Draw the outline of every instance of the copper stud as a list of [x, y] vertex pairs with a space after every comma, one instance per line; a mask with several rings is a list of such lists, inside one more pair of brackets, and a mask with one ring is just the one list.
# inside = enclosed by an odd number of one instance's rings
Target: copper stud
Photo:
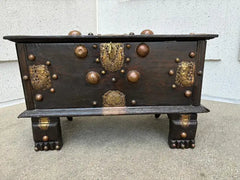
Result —
[[87, 73], [86, 77], [86, 81], [91, 84], [97, 84], [99, 82], [100, 78], [100, 77], [99, 73], [98, 73], [94, 71], [91, 71]]
[[94, 106], [98, 105], [97, 104], [97, 101], [93, 101], [92, 104]]
[[154, 34], [153, 31], [149, 30], [151, 29], [145, 29], [147, 30], [143, 30], [141, 33], [141, 35], [153, 35]]
[[87, 48], [85, 46], [81, 45], [79, 47], [78, 45], [75, 49], [75, 51], [74, 51], [76, 56], [80, 58], [85, 58], [87, 56], [88, 52]]
[[50, 61], [46, 61], [46, 65], [49, 66], [51, 65], [51, 62]]
[[47, 142], [49, 138], [47, 137], [49, 136], [43, 136], [42, 140], [46, 142], [46, 140]]
[[136, 105], [136, 100], [132, 100], [131, 103], [132, 105]]
[[95, 62], [96, 61], [98, 64], [100, 62], [99, 58], [96, 58]]
[[38, 101], [42, 101], [43, 100], [43, 96], [40, 94], [36, 94], [35, 96], [35, 100]]
[[125, 70], [123, 69], [122, 68], [120, 72], [123, 74], [125, 73]]
[[140, 73], [139, 72], [135, 70], [132, 70], [127, 73], [127, 78], [129, 82], [136, 83], [140, 78]]
[[181, 148], [184, 149], [185, 147], [185, 145], [183, 144], [181, 144]]
[[172, 88], [175, 89], [176, 89], [177, 85], [176, 87], [176, 84], [172, 84]]
[[178, 59], [177, 57], [175, 60], [176, 63], [179, 63], [180, 61], [179, 57]]
[[106, 73], [106, 71], [102, 70], [101, 73], [103, 75], [107, 74]]
[[194, 58], [196, 54], [194, 52], [190, 52], [189, 55], [191, 58]]
[[81, 34], [79, 31], [75, 30], [71, 31], [68, 33], [68, 35], [73, 36], [80, 36]]
[[58, 79], [58, 75], [57, 74], [53, 74], [52, 77], [52, 79], [57, 80]]
[[58, 146], [57, 144], [55, 148], [57, 149], [55, 150], [57, 150], [61, 149], [60, 148], [59, 144]]
[[95, 44], [94, 43], [93, 48], [97, 48], [97, 45]]
[[34, 150], [37, 151], [39, 150], [38, 147], [34, 147]]
[[136, 50], [138, 55], [142, 57], [143, 57], [147, 56], [149, 52], [149, 48], [148, 45], [141, 43], [143, 44], [138, 45], [137, 50]]
[[169, 75], [172, 75], [170, 76], [174, 75], [174, 70], [172, 69], [169, 70]]
[[189, 97], [193, 94], [192, 93], [190, 90], [186, 90], [185, 92], [185, 96], [188, 97]]
[[129, 44], [126, 45], [127, 48], [131, 48], [131, 45]]
[[54, 93], [55, 91], [54, 87], [53, 89], [52, 87], [50, 90], [51, 93]]
[[23, 80], [28, 80], [28, 76], [26, 75], [24, 75], [23, 78]]
[[44, 150], [47, 151], [48, 149], [48, 147], [46, 146], [44, 146]]
[[134, 35], [134, 32], [130, 32], [129, 35]]
[[198, 75], [200, 76], [204, 73], [201, 71], [202, 70], [198, 71]]
[[186, 132], [182, 132], [181, 135], [182, 138], [186, 138], [187, 137], [187, 133]]
[[131, 59], [128, 57], [126, 58], [126, 62], [130, 62]]
[[31, 53], [28, 57], [28, 59], [32, 61], [35, 60], [35, 56], [32, 54]]
[[113, 77], [112, 80], [112, 82], [116, 83], [115, 82], [117, 81], [115, 77]]

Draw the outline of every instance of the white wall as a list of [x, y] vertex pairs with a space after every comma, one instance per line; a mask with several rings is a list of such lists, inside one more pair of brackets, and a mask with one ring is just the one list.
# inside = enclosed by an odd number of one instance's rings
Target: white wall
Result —
[[124, 33], [135, 32], [135, 34], [139, 34], [143, 30], [147, 28], [152, 29], [155, 34], [167, 34], [210, 33], [215, 33], [219, 34], [219, 38], [208, 41], [206, 57], [208, 59], [221, 59], [221, 61], [206, 61], [203, 88], [203, 98], [236, 103], [240, 103], [240, 63], [238, 60], [240, 37], [240, 0], [164, 0], [117, 0], [113, 1], [103, 0], [99, 0], [98, 17], [98, 32], [102, 34], [115, 33], [123, 34]]
[[[14, 103], [19, 99], [23, 99], [23, 93], [18, 66], [16, 52], [14, 43], [9, 41], [3, 40], [2, 37], [6, 35], [67, 35], [69, 31], [75, 29], [80, 30], [83, 34], [87, 34], [90, 32], [96, 33], [96, 4], [95, 0], [51, 0], [45, 1], [23, 0], [19, 1], [15, 0], [0, 0], [0, 107]], [[18, 103], [23, 101], [17, 101]]]

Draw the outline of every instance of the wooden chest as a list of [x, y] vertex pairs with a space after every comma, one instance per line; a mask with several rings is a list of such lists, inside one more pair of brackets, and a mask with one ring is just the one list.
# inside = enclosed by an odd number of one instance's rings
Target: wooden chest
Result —
[[23, 118], [30, 117], [32, 121], [33, 133], [35, 144], [35, 150], [59, 150], [62, 146], [62, 140], [60, 122], [60, 117], [67, 117], [70, 121], [74, 116], [105, 115], [150, 114], [155, 114], [156, 119], [162, 113], [167, 113], [170, 121], [169, 137], [168, 141], [171, 148], [195, 148], [194, 140], [197, 126], [197, 113], [209, 112], [206, 108], [200, 105], [206, 41], [217, 36], [208, 34], [200, 35], [154, 35], [150, 34], [136, 35], [116, 35], [96, 36], [92, 35], [84, 36], [80, 35], [74, 31], [70, 36], [7, 36], [3, 38], [16, 42], [16, 45], [27, 109], [18, 117]]

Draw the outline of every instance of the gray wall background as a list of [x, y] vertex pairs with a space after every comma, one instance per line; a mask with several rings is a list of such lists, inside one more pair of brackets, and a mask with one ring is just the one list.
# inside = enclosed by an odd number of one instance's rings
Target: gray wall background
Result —
[[[208, 41], [204, 76], [203, 91], [202, 98], [212, 100], [235, 103], [240, 103], [240, 66], [239, 55], [240, 33], [240, 1], [236, 0], [204, 0], [200, 1], [196, 0], [117, 0], [113, 1], [103, 0], [58, 0], [44, 1], [24, 0], [20, 1], [10, 0], [4, 0], [0, 2], [0, 36], [17, 34], [18, 35], [62, 35], [66, 34], [73, 29], [78, 29], [84, 34], [90, 32], [104, 34], [120, 34], [132, 32], [138, 34], [144, 29], [148, 28], [153, 30], [155, 34], [178, 34], [201, 33], [215, 33], [219, 34], [219, 38]], [[4, 106], [23, 101], [23, 94], [20, 79], [15, 48], [13, 43], [0, 39], [0, 106]]]

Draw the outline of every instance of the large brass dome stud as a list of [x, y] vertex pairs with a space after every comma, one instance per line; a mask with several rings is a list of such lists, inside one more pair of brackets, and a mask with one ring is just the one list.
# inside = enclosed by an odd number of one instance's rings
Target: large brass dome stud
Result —
[[75, 51], [74, 51], [76, 56], [80, 58], [83, 58], [87, 56], [88, 52], [87, 48], [85, 46], [81, 45], [79, 47], [78, 45], [75, 49]]
[[86, 77], [86, 81], [91, 84], [97, 84], [99, 82], [100, 78], [100, 77], [99, 73], [98, 73], [94, 71], [91, 71], [87, 73]]
[[186, 90], [185, 92], [185, 96], [188, 97], [189, 97], [193, 94], [192, 93], [190, 90]]
[[76, 30], [72, 30], [74, 31], [70, 31], [68, 34], [68, 35], [73, 36], [80, 36], [81, 34], [82, 33]]
[[38, 101], [42, 101], [43, 100], [43, 96], [40, 94], [36, 94], [35, 96], [35, 100]]
[[149, 46], [143, 43], [139, 45], [138, 44], [137, 50], [136, 50], [138, 55], [142, 57], [144, 57], [148, 55], [149, 51]]
[[141, 33], [141, 35], [153, 35], [154, 34], [153, 31], [149, 30], [151, 29], [145, 29], [147, 30], [143, 30]]
[[35, 60], [36, 57], [32, 54], [31, 53], [28, 57], [28, 60], [32, 61]]
[[135, 70], [132, 70], [127, 73], [127, 78], [129, 82], [136, 83], [140, 78], [140, 73], [139, 72]]

